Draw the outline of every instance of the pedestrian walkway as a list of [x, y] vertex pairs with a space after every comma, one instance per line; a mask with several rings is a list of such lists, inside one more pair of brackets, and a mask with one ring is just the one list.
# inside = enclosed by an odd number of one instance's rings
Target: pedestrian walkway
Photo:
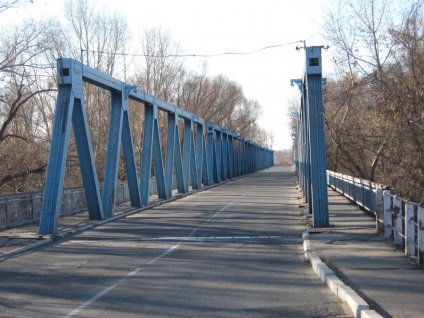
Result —
[[[309, 229], [310, 251], [317, 253], [324, 263], [328, 265], [342, 281], [352, 288], [368, 303], [370, 307], [384, 317], [424, 317], [424, 270], [418, 266], [416, 262], [404, 256], [402, 250], [396, 249], [393, 243], [376, 232], [375, 218], [360, 209], [335, 191], [329, 188], [330, 228], [322, 229]], [[303, 215], [307, 216], [305, 209]]]

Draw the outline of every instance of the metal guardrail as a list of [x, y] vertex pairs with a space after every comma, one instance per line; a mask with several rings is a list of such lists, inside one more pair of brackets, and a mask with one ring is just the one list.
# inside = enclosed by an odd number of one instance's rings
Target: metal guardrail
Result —
[[402, 198], [399, 194], [391, 194], [389, 187], [373, 182], [330, 171], [327, 171], [327, 181], [328, 185], [355, 203], [376, 216], [376, 228], [386, 237], [392, 240], [396, 246], [404, 249], [405, 255], [416, 259], [420, 264], [424, 264], [424, 202], [418, 204]]
[[[0, 229], [10, 228], [33, 223], [39, 222], [43, 198], [43, 192], [39, 192], [25, 193], [0, 196]], [[83, 188], [69, 188], [63, 190], [60, 215], [63, 216], [82, 212], [87, 210], [87, 204], [85, 194]], [[118, 183], [116, 190], [116, 203], [120, 204], [131, 200], [127, 183]], [[150, 195], [157, 194], [156, 178], [152, 178], [149, 186], [150, 188]], [[173, 184], [176, 185], [176, 178], [175, 175]], [[104, 187], [100, 187], [101, 193]]]
[[367, 211], [371, 213], [376, 214], [376, 197], [377, 189], [382, 189], [387, 187], [380, 184], [359, 178], [355, 178], [351, 176], [327, 170], [327, 184], [340, 193], [363, 208]]

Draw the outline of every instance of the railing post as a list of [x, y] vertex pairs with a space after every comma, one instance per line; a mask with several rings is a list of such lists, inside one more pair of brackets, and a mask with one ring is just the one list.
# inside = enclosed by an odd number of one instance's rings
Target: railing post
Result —
[[403, 231], [402, 220], [402, 213], [403, 215], [402, 208], [402, 200], [400, 196], [398, 195], [394, 195], [393, 201], [394, 219], [395, 224], [394, 229], [394, 244], [399, 246], [403, 246], [403, 244], [404, 244], [402, 235]]
[[424, 202], [422, 202], [418, 207], [417, 215], [418, 231], [418, 258], [419, 264], [423, 264], [424, 262]]
[[34, 194], [31, 194], [31, 216], [33, 221], [35, 221], [35, 214], [34, 199]]
[[414, 211], [415, 207], [413, 206], [415, 205], [410, 202], [406, 202], [405, 217], [405, 254], [408, 256], [416, 256], [415, 241], [415, 222]]
[[382, 233], [384, 232], [384, 210], [383, 193], [383, 189], [381, 188], [377, 188], [376, 191], [375, 205], [376, 217], [376, 227], [379, 232]]
[[70, 214], [73, 214], [75, 211], [75, 203], [74, 192], [72, 189], [70, 192], [71, 196], [70, 200], [71, 204], [70, 210], [71, 210]]
[[392, 222], [392, 220], [391, 197], [390, 190], [387, 190], [383, 191], [383, 196], [384, 216], [384, 236], [391, 239], [393, 238], [392, 233], [393, 229]]
[[5, 202], [5, 226], [8, 227], [10, 223], [9, 207], [8, 206], [8, 200], [6, 197]]

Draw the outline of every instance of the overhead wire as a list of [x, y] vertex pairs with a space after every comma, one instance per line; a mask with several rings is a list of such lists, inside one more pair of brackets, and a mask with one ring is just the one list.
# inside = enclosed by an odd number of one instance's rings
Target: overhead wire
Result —
[[[252, 51], [240, 52], [231, 52], [231, 51], [212, 54], [197, 54], [193, 53], [189, 54], [142, 54], [132, 53], [116, 52], [114, 53], [105, 51], [93, 50], [81, 50], [81, 54], [84, 52], [103, 54], [124, 56], [139, 57], [162, 58], [186, 58], [190, 57], [195, 58], [210, 58], [224, 56], [236, 55], [240, 56], [245, 55], [252, 55], [266, 50], [278, 48], [298, 43], [303, 43], [304, 46], [306, 46], [306, 42], [312, 38], [323, 29], [325, 25], [329, 23], [328, 20], [319, 26], [320, 27], [305, 40], [300, 40], [273, 45], [269, 45]], [[351, 1], [348, 0], [340, 7], [336, 14], [340, 13]]]
[[142, 57], [161, 58], [170, 58], [168, 57], [181, 58], [192, 57], [209, 58], [230, 55], [250, 55], [258, 53], [267, 50], [286, 46], [298, 43], [304, 43], [304, 39], [280, 44], [266, 46], [256, 50], [244, 52], [225, 52], [213, 54], [171, 54], [159, 55], [161, 54], [155, 55], [147, 54], [125, 53], [120, 52], [114, 53], [104, 51], [88, 50], [81, 50], [83, 51], [91, 53], [110, 54], [122, 56]]

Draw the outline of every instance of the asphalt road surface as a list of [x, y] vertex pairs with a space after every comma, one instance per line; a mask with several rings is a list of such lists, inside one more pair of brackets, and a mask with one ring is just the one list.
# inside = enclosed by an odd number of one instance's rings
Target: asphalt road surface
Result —
[[301, 221], [294, 178], [290, 166], [278, 166], [249, 176], [121, 219], [21, 255], [0, 261], [0, 317], [232, 317], [352, 317], [351, 311], [316, 276], [303, 256], [301, 235], [305, 227]]

